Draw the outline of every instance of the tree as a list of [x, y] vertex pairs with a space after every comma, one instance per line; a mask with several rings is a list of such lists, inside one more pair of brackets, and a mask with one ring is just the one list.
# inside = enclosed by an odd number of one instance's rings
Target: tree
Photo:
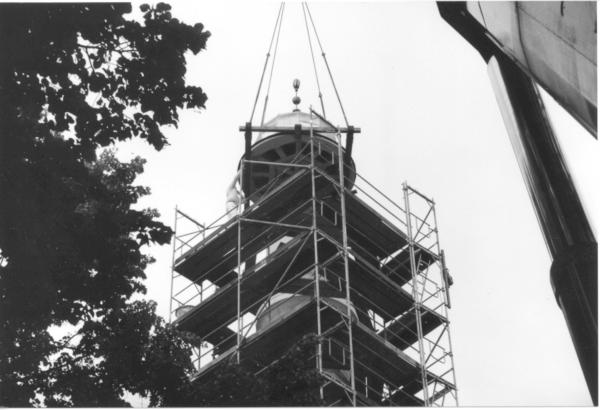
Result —
[[[131, 209], [140, 197], [149, 193], [148, 188], [132, 185], [137, 175], [143, 171], [143, 160], [139, 158], [121, 164], [110, 150], [100, 154], [101, 149], [131, 138], [142, 138], [159, 151], [168, 142], [159, 127], [178, 124], [178, 109], [203, 108], [207, 98], [201, 88], [185, 84], [185, 54], [201, 52], [210, 34], [199, 24], [189, 26], [172, 17], [169, 6], [161, 2], [155, 7], [141, 5], [142, 22], [127, 18], [132, 6], [123, 4], [0, 4], [0, 211], [0, 405], [23, 406], [34, 404], [67, 405], [124, 405], [123, 391], [146, 393], [156, 405], [167, 401], [189, 370], [189, 352], [181, 336], [164, 326], [150, 302], [133, 302], [131, 297], [144, 292], [144, 269], [153, 259], [141, 251], [149, 243], [169, 243], [172, 231], [157, 220], [157, 211]], [[69, 340], [55, 341], [48, 330], [51, 325], [76, 325], [76, 334]]]
[[[306, 365], [314, 351], [314, 340], [302, 343], [257, 376], [258, 363], [229, 364], [218, 371], [209, 383], [202, 385], [192, 382], [189, 342], [199, 342], [167, 326], [155, 312], [155, 303], [131, 298], [144, 292], [144, 270], [153, 259], [142, 251], [146, 243], [166, 244], [172, 236], [171, 229], [159, 222], [156, 210], [132, 210], [132, 206], [150, 190], [134, 184], [137, 175], [143, 172], [144, 159], [136, 158], [123, 164], [108, 147], [131, 138], [142, 138], [159, 151], [167, 142], [160, 126], [177, 125], [179, 109], [204, 107], [206, 96], [199, 87], [185, 84], [185, 54], [201, 52], [209, 36], [200, 23], [190, 27], [171, 16], [169, 6], [161, 2], [156, 7], [142, 6], [143, 22], [128, 19], [129, 4], [0, 4], [0, 259], [0, 406], [127, 406], [124, 392], [144, 395], [152, 406], [252, 404], [261, 405], [320, 404], [318, 394], [319, 376]], [[74, 325], [73, 334], [56, 341], [49, 332], [49, 326]]]
[[211, 374], [210, 380], [198, 385], [190, 384], [186, 389], [187, 394], [183, 394], [175, 405], [194, 406], [319, 406], [326, 404], [320, 399], [319, 388], [323, 381], [315, 367], [315, 358], [317, 339], [316, 335], [306, 335], [279, 359], [273, 363], [261, 363], [260, 361], [245, 359], [240, 364], [226, 363]]

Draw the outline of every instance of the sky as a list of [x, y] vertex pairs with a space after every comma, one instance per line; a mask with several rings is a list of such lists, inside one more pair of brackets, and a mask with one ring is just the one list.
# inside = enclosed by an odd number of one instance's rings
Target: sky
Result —
[[[401, 202], [403, 180], [435, 199], [441, 244], [454, 282], [450, 315], [459, 400], [462, 406], [592, 405], [561, 311], [555, 301], [548, 277], [551, 262], [497, 105], [482, 57], [441, 18], [434, 2], [319, 2], [309, 4], [350, 124], [363, 128], [355, 139], [353, 156], [358, 172], [397, 202]], [[150, 186], [152, 193], [138, 205], [158, 209], [164, 222], [172, 226], [175, 206], [201, 222], [212, 222], [225, 212], [225, 192], [235, 173], [245, 143], [238, 127], [249, 120], [279, 6], [279, 2], [171, 1], [173, 15], [190, 24], [201, 22], [212, 33], [205, 51], [188, 58], [187, 82], [202, 87], [209, 97], [205, 110], [182, 112], [179, 127], [164, 129], [171, 145], [158, 153], [140, 141], [120, 145], [119, 154], [124, 160], [138, 154], [149, 160], [137, 183]], [[293, 110], [293, 78], [300, 79], [301, 109], [307, 112], [309, 105], [320, 106], [300, 3], [286, 3], [266, 117]], [[550, 116], [596, 233], [600, 200], [597, 190], [599, 144], [549, 97], [544, 96]], [[157, 260], [147, 271], [148, 297], [157, 301], [159, 313], [168, 316], [171, 249], [165, 246], [148, 250]], [[317, 60], [327, 116], [332, 123], [343, 125], [343, 119], [321, 58]], [[265, 95], [260, 96], [255, 122], [259, 120]]]

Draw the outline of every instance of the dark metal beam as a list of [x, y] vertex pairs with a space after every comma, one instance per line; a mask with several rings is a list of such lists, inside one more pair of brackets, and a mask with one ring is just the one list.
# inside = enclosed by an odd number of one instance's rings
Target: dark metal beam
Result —
[[[252, 193], [250, 189], [252, 166], [241, 163], [239, 168], [242, 170], [243, 180], [244, 181], [240, 181], [242, 190], [246, 190], [249, 192], [244, 192], [245, 198], [249, 198]], [[252, 136], [252, 131], [253, 131], [251, 123], [247, 122], [244, 127], [240, 127], [240, 131], [244, 131], [245, 141], [245, 153], [244, 158], [247, 160], [252, 160], [251, 154]], [[249, 206], [249, 203], [245, 205]]]
[[533, 81], [514, 64], [503, 56], [499, 55], [491, 58], [488, 64], [488, 70], [512, 145], [552, 260], [550, 278], [557, 302], [564, 314], [594, 405], [598, 405], [598, 347], [597, 324], [597, 243], [572, 180], [555, 135], [546, 115], [543, 103]]
[[[293, 132], [297, 129], [294, 127], [263, 127], [259, 126], [255, 127], [251, 126], [249, 123], [244, 126], [239, 126], [239, 131], [247, 131], [248, 129], [252, 132]], [[334, 133], [339, 132], [337, 128], [323, 127], [313, 127], [313, 132], [318, 133]], [[338, 129], [341, 133], [353, 132], [354, 133], [361, 133], [361, 128], [355, 127], [349, 126], [351, 127], [344, 127]], [[302, 127], [302, 133], [309, 133], [309, 129], [307, 126], [306, 128]]]

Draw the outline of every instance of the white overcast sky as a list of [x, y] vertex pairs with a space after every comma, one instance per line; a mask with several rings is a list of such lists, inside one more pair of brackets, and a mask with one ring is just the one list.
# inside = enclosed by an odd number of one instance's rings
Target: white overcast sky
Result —
[[[364, 131], [356, 137], [353, 154], [358, 172], [395, 200], [402, 200], [401, 184], [404, 180], [436, 200], [441, 243], [455, 284], [452, 288], [453, 308], [450, 313], [460, 404], [469, 406], [514, 405], [592, 405], [561, 311], [554, 300], [549, 280], [550, 261], [481, 57], [463, 38], [441, 19], [434, 2], [320, 2], [309, 5], [350, 122]], [[225, 212], [225, 189], [232, 179], [244, 146], [238, 126], [248, 122], [279, 4], [275, 2], [194, 2], [172, 1], [174, 15], [188, 23], [202, 22], [212, 34], [205, 51], [188, 59], [188, 82], [202, 86], [209, 97], [205, 111], [182, 113], [179, 129], [166, 129], [171, 144], [158, 154], [141, 143], [124, 144], [119, 150], [122, 158], [140, 155], [149, 160], [139, 183], [151, 186], [152, 194], [141, 203], [159, 209], [165, 222], [172, 226], [175, 204], [199, 221], [210, 222]], [[300, 3], [287, 3], [266, 119], [292, 109], [292, 79], [300, 78], [301, 109], [319, 105]], [[589, 213], [600, 208], [597, 191], [599, 144], [549, 99], [548, 108]], [[171, 248], [166, 246], [150, 250], [158, 261], [148, 269], [148, 297], [158, 301], [160, 314], [168, 315]], [[317, 60], [328, 118], [335, 124], [344, 123], [321, 59]], [[597, 223], [597, 213], [589, 216]]]

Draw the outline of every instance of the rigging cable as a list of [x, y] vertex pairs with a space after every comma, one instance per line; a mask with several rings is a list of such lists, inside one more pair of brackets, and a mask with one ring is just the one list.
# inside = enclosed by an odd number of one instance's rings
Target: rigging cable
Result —
[[269, 77], [268, 84], [266, 92], [264, 105], [261, 120], [261, 127], [264, 123], [265, 115], [268, 103], [268, 99], [271, 85], [272, 77], [277, 54], [278, 46], [282, 24], [284, 10], [285, 8], [285, 3], [282, 1], [280, 9], [281, 11], [279, 21], [279, 27], [277, 30], [277, 35], [275, 43], [275, 47], [273, 55]]
[[321, 90], [314, 54], [308, 23], [305, 7], [305, 3], [302, 3], [302, 7], [307, 35], [313, 65], [318, 91], [318, 97], [319, 97], [322, 110], [322, 117], [326, 117], [323, 99], [323, 96]]
[[267, 66], [270, 56], [270, 54], [275, 36], [280, 19], [282, 14], [283, 8], [284, 3], [282, 2], [279, 9], [275, 25], [269, 47], [266, 57], [258, 88], [254, 103], [251, 114], [249, 122], [252, 123], [259, 96]]
[[320, 48], [322, 56], [324, 61], [330, 78], [337, 98], [347, 127], [349, 125], [343, 105], [333, 78], [333, 76], [327, 60], [326, 55], [324, 51], [317, 32], [312, 15], [309, 8], [307, 2], [302, 2], [305, 6], [313, 28], [314, 33]]

